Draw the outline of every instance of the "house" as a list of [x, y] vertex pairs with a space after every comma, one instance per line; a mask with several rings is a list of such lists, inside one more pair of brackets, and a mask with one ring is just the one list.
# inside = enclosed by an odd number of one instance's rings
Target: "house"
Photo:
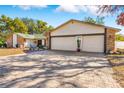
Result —
[[42, 45], [45, 46], [46, 44], [46, 36], [45, 36], [42, 34], [32, 34], [34, 35], [29, 34], [15, 33], [16, 34], [11, 34], [7, 37], [6, 41], [7, 43], [7, 47], [17, 47], [18, 44], [18, 47], [22, 47], [21, 48], [25, 47], [29, 47], [30, 49], [31, 46], [34, 47], [38, 45]]
[[[107, 53], [115, 50], [115, 33], [121, 30], [119, 29], [102, 25], [94, 24], [72, 19], [59, 26], [53, 30], [51, 31], [49, 41], [49, 48], [52, 50], [58, 50], [73, 51], [77, 51], [78, 46], [80, 49], [80, 51], [88, 52], [92, 52]], [[80, 46], [76, 43], [78, 43], [77, 40], [81, 41], [80, 42]]]

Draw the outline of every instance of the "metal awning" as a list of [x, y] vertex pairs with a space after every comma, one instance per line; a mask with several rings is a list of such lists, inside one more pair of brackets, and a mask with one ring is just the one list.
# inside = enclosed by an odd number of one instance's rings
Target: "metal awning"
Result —
[[42, 34], [27, 34], [17, 33], [17, 35], [23, 38], [28, 39], [47, 39], [45, 38], [47, 37]]

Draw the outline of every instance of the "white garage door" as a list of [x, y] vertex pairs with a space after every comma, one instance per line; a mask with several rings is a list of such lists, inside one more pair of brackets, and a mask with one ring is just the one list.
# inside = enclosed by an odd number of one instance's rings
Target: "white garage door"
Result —
[[67, 50], [76, 51], [76, 44], [77, 46], [75, 37], [52, 37], [51, 40], [51, 49], [60, 50]]
[[82, 40], [82, 51], [91, 52], [104, 52], [104, 36], [84, 36]]

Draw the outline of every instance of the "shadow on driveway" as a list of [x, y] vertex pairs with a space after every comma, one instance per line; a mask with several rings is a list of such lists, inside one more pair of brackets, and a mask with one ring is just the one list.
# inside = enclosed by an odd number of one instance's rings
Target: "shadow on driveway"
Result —
[[34, 88], [57, 87], [75, 87], [79, 88], [84, 87], [120, 87], [112, 77], [111, 74], [113, 73], [111, 67], [108, 62], [106, 58], [105, 59], [103, 55], [101, 55], [98, 57], [91, 56], [89, 54], [84, 56], [84, 54], [82, 53], [67, 52], [53, 51], [42, 51], [38, 52], [35, 52], [29, 53], [25, 55], [19, 56], [14, 56], [3, 58], [0, 59], [0, 83], [0, 87], [6, 87], [4, 88], [14, 87], [18, 87], [25, 88], [23, 87]]

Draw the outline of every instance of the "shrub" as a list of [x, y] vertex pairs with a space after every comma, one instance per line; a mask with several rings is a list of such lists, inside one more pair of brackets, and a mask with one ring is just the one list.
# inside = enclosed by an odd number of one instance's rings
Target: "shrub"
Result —
[[4, 40], [0, 38], [0, 47], [4, 47], [3, 46], [5, 42]]
[[43, 49], [45, 49], [45, 46], [41, 45], [39, 45], [38, 48]]
[[124, 49], [119, 49], [118, 47], [117, 52], [119, 52], [120, 54], [124, 54]]

